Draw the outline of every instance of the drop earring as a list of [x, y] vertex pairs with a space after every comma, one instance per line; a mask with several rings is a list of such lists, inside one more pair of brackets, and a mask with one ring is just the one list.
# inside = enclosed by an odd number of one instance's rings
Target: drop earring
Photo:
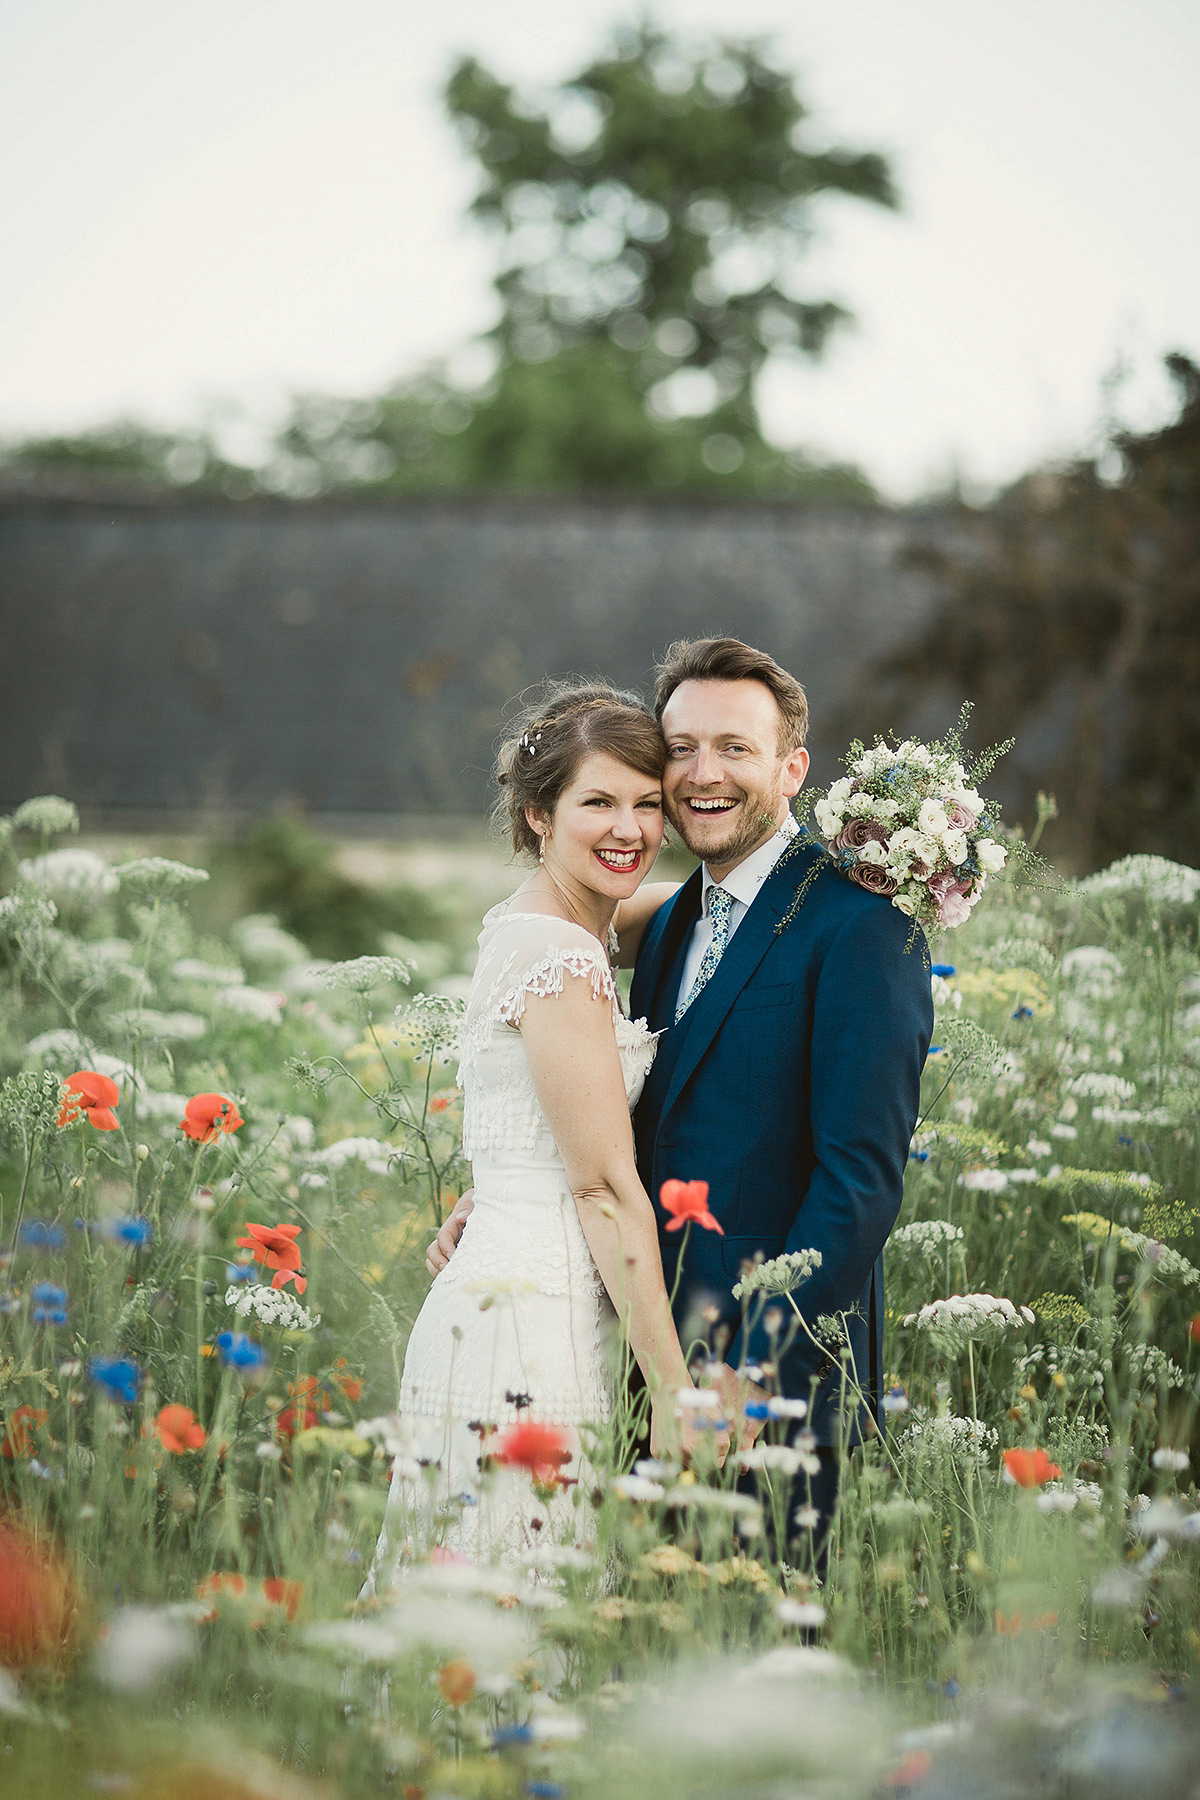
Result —
[[546, 833], [539, 833], [539, 839], [538, 860], [539, 866], [544, 865], [545, 859], [545, 843]]

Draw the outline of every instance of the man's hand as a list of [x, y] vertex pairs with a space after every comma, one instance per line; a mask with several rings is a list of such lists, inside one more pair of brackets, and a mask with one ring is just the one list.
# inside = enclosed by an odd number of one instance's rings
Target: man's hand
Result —
[[446, 1267], [456, 1248], [467, 1220], [473, 1210], [473, 1189], [469, 1189], [461, 1197], [427, 1249], [425, 1259], [426, 1267], [431, 1276], [435, 1276]]
[[736, 1433], [736, 1448], [739, 1452], [751, 1448], [766, 1423], [766, 1418], [746, 1418], [745, 1409], [748, 1404], [766, 1405], [770, 1397], [769, 1392], [727, 1364], [723, 1364], [715, 1373], [715, 1383], [722, 1398], [722, 1403]]

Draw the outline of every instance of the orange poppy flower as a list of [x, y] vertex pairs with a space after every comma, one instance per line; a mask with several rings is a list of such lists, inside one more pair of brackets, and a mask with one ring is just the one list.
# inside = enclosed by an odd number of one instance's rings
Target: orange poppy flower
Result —
[[151, 1430], [152, 1434], [160, 1440], [166, 1450], [173, 1454], [179, 1454], [189, 1449], [202, 1448], [206, 1441], [206, 1433], [195, 1417], [191, 1409], [180, 1404], [168, 1404], [161, 1408]]
[[117, 1084], [107, 1076], [93, 1070], [80, 1070], [65, 1078], [63, 1099], [57, 1122], [60, 1128], [68, 1125], [81, 1116], [99, 1130], [110, 1131], [119, 1129], [119, 1123], [113, 1110], [119, 1103], [120, 1094]]
[[1003, 1454], [1003, 1463], [1006, 1474], [1011, 1481], [1024, 1488], [1042, 1487], [1047, 1481], [1061, 1477], [1061, 1468], [1051, 1460], [1043, 1448], [1007, 1450]]
[[349, 1374], [346, 1359], [339, 1357], [334, 1364], [332, 1378], [334, 1383], [350, 1403], [357, 1403], [362, 1396], [363, 1384], [359, 1379]]
[[707, 1208], [709, 1188], [707, 1182], [697, 1180], [687, 1182], [671, 1179], [663, 1183], [660, 1189], [660, 1201], [664, 1210], [672, 1216], [666, 1226], [667, 1231], [679, 1231], [686, 1223], [695, 1222], [724, 1236], [723, 1228]]
[[54, 1556], [46, 1552], [30, 1534], [8, 1520], [0, 1520], [0, 1665], [14, 1670], [54, 1662], [69, 1650], [76, 1609], [76, 1597], [68, 1569]]
[[244, 1229], [250, 1235], [236, 1239], [237, 1246], [252, 1250], [257, 1263], [277, 1271], [271, 1282], [272, 1288], [280, 1289], [289, 1281], [294, 1281], [297, 1293], [304, 1293], [307, 1281], [299, 1272], [302, 1265], [301, 1254], [294, 1240], [299, 1234], [301, 1227], [287, 1224], [271, 1227], [247, 1221]]
[[462, 1659], [454, 1659], [441, 1666], [436, 1677], [436, 1684], [445, 1702], [452, 1707], [461, 1707], [469, 1701], [476, 1687], [476, 1673], [470, 1664]]
[[1200, 1313], [1198, 1313], [1191, 1318], [1189, 1325], [1189, 1336], [1194, 1341], [1200, 1343]]
[[304, 1584], [296, 1580], [281, 1578], [265, 1578], [261, 1584], [262, 1594], [269, 1604], [282, 1610], [289, 1622], [295, 1619], [304, 1594]]
[[184, 1119], [180, 1121], [180, 1128], [186, 1136], [201, 1143], [214, 1143], [221, 1133], [233, 1133], [245, 1123], [232, 1100], [220, 1094], [204, 1093], [195, 1095], [187, 1102]]
[[4, 1426], [5, 1436], [0, 1448], [0, 1456], [10, 1460], [29, 1455], [33, 1447], [32, 1431], [46, 1424], [49, 1415], [46, 1410], [23, 1404], [14, 1409], [8, 1416]]
[[526, 1468], [537, 1482], [548, 1486], [558, 1480], [561, 1466], [569, 1460], [571, 1454], [566, 1433], [559, 1429], [526, 1420], [511, 1427], [493, 1443], [487, 1446], [488, 1452], [499, 1463]]

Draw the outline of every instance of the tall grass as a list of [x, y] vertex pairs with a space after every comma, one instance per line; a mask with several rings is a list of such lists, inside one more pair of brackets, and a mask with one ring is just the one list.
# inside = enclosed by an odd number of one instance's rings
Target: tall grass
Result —
[[[787, 1518], [785, 1474], [808, 1454], [784, 1420], [768, 1422], [756, 1501], [732, 1492], [737, 1469], [623, 1469], [628, 1418], [594, 1443], [595, 1488], [575, 1491], [572, 1542], [542, 1545], [523, 1569], [465, 1571], [416, 1542], [397, 1598], [356, 1607], [392, 1479], [425, 1482], [394, 1412], [405, 1337], [425, 1289], [423, 1246], [464, 1182], [453, 1050], [455, 953], [326, 964], [262, 914], [206, 937], [190, 920], [204, 873], [152, 858], [113, 867], [92, 852], [51, 846], [71, 823], [62, 802], [33, 801], [7, 822], [0, 1042], [0, 1402], [6, 1435], [0, 1466], [0, 1770], [18, 1793], [454, 1795], [872, 1793], [888, 1786], [971, 1793], [1188, 1792], [1193, 1669], [1200, 1640], [1199, 1533], [1192, 1459], [1200, 1327], [1196, 1105], [1200, 1079], [1199, 875], [1142, 858], [1076, 885], [994, 886], [933, 976], [938, 1020], [900, 1224], [889, 1250], [886, 1434], [848, 1457], [825, 1580], [804, 1519]], [[116, 1081], [116, 1131], [62, 1117], [62, 1078], [84, 1068]], [[248, 1225], [296, 1227], [301, 1272], [249, 1260]], [[189, 1099], [209, 1093], [232, 1105], [208, 1139], [181, 1131]], [[799, 1328], [786, 1296], [761, 1296], [784, 1334]]]

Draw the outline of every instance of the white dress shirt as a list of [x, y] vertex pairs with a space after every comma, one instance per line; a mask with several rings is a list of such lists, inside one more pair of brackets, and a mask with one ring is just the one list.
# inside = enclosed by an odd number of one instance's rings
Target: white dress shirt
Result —
[[775, 834], [746, 857], [717, 884], [706, 864], [703, 869], [701, 913], [694, 930], [676, 1000], [690, 993], [705, 953], [712, 939], [712, 920], [708, 908], [709, 889], [718, 885], [732, 896], [726, 950], [747, 911], [782, 854], [800, 829], [790, 812]]

